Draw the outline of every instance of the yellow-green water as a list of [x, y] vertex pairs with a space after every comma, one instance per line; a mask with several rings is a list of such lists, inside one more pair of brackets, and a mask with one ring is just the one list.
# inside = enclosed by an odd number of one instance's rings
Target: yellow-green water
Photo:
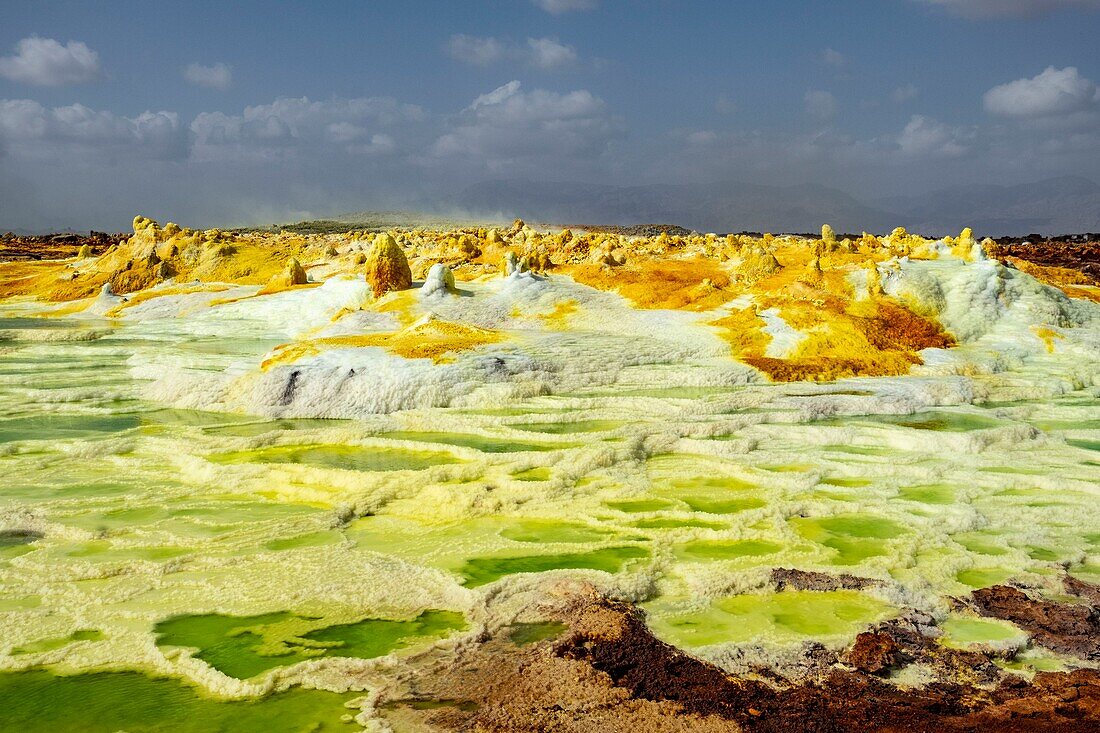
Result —
[[219, 731], [264, 731], [268, 733], [330, 733], [359, 730], [358, 726], [340, 719], [351, 712], [343, 704], [356, 696], [314, 690], [296, 689], [252, 701], [228, 701], [212, 699], [201, 691], [176, 679], [155, 679], [133, 672], [99, 673], [59, 676], [40, 670], [0, 674], [0, 730], [25, 732], [78, 733], [208, 733]]

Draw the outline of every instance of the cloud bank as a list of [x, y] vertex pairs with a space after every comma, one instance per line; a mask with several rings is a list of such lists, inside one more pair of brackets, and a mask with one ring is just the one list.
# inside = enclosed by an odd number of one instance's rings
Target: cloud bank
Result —
[[[306, 215], [323, 216], [367, 208], [429, 208], [468, 186], [495, 178], [618, 184], [744, 180], [781, 186], [795, 181], [836, 186], [868, 198], [982, 180], [1023, 181], [1054, 175], [1096, 175], [1089, 164], [1100, 157], [1097, 86], [1073, 67], [1053, 68], [996, 86], [971, 104], [990, 113], [986, 123], [964, 124], [908, 108], [882, 129], [860, 133], [847, 117], [837, 120], [841, 108], [855, 110], [858, 99], [815, 88], [788, 102], [803, 105], [806, 117], [785, 128], [752, 129], [741, 120], [728, 96], [720, 96], [712, 120], [686, 121], [681, 129], [632, 129], [607, 101], [589, 88], [554, 89], [513, 80], [475, 95], [459, 109], [434, 110], [393, 97], [279, 97], [267, 103], [233, 109], [201, 111], [186, 117], [162, 108], [124, 115], [79, 104], [51, 106], [23, 98], [0, 100], [0, 227], [118, 229], [138, 210], [157, 217], [214, 225], [254, 224]], [[892, 99], [916, 106], [916, 87], [899, 87]]]
[[98, 54], [83, 42], [71, 41], [64, 45], [54, 39], [33, 36], [20, 40], [16, 45], [14, 54], [0, 58], [0, 76], [16, 82], [40, 86], [62, 86], [88, 82], [99, 78], [101, 71]]

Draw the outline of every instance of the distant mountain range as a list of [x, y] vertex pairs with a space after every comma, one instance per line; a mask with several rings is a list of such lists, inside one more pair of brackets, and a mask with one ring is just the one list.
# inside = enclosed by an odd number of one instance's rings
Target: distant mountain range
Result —
[[949, 188], [916, 197], [894, 198], [876, 202], [882, 208], [901, 212], [905, 216], [906, 226], [914, 231], [933, 231], [937, 233], [949, 233], [958, 229], [961, 223], [984, 235], [1022, 235], [1038, 233], [1055, 235], [1069, 233], [1100, 232], [1100, 185], [1091, 180], [1078, 177], [1059, 177], [1024, 184], [1002, 185], [962, 186]]
[[769, 186], [729, 181], [706, 184], [619, 186], [516, 180], [494, 180], [470, 186], [448, 203], [475, 216], [509, 217], [568, 224], [611, 224], [672, 223], [702, 231], [726, 232], [735, 231], [814, 232], [826, 221], [838, 232], [886, 232], [899, 225], [926, 235], [952, 234], [969, 225], [981, 236], [1023, 235], [1030, 233], [1056, 234], [1100, 231], [1100, 185], [1085, 178], [1064, 177], [1008, 186], [961, 186], [921, 195], [865, 202], [841, 191], [822, 185]]

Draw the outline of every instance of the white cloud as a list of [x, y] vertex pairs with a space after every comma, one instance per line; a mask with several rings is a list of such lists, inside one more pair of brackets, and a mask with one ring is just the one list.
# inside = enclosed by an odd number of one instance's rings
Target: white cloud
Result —
[[98, 54], [82, 42], [70, 41], [64, 46], [54, 39], [31, 36], [17, 42], [14, 55], [0, 58], [0, 76], [14, 81], [43, 86], [62, 86], [90, 81], [99, 77], [101, 72]]
[[1100, 92], [1094, 82], [1080, 75], [1076, 67], [1069, 67], [1059, 70], [1051, 66], [1035, 77], [1028, 79], [1021, 79], [994, 87], [985, 93], [983, 100], [985, 108], [990, 113], [1007, 117], [1032, 118], [1071, 114], [1086, 111], [1096, 106], [1100, 99]]
[[446, 46], [447, 53], [456, 60], [476, 66], [486, 66], [501, 59], [504, 55], [504, 45], [495, 38], [480, 38], [462, 34], [451, 35]]
[[822, 55], [822, 61], [826, 64], [835, 67], [840, 67], [844, 65], [846, 61], [844, 55], [832, 48], [826, 48]]
[[539, 89], [523, 92], [520, 81], [512, 81], [478, 98], [448, 125], [449, 129], [436, 139], [431, 152], [437, 157], [469, 157], [490, 168], [498, 168], [512, 162], [537, 160], [558, 163], [565, 159], [589, 159], [600, 154], [619, 132], [618, 124], [608, 114], [604, 102], [584, 89], [562, 94]]
[[575, 11], [593, 10], [599, 2], [596, 0], [531, 0], [534, 4], [543, 10], [551, 14], [557, 15]]
[[232, 84], [232, 69], [224, 63], [219, 62], [209, 66], [196, 63], [192, 63], [185, 68], [183, 74], [186, 81], [195, 85], [223, 91], [227, 90]]
[[445, 47], [446, 52], [455, 60], [475, 66], [487, 66], [500, 61], [509, 61], [523, 63], [546, 70], [568, 66], [577, 61], [577, 54], [575, 49], [552, 38], [528, 38], [526, 44], [522, 45], [489, 37], [482, 38], [459, 34], [451, 36]]
[[962, 155], [968, 151], [967, 139], [968, 135], [961, 129], [948, 126], [934, 119], [921, 115], [914, 115], [899, 135], [896, 142], [901, 152], [908, 156], [925, 156], [956, 157]]
[[838, 110], [838, 103], [834, 96], [828, 91], [816, 90], [811, 90], [806, 93], [804, 97], [804, 104], [806, 112], [812, 116], [825, 120], [833, 118], [836, 114]]
[[528, 37], [527, 42], [530, 62], [539, 68], [550, 69], [569, 65], [576, 61], [577, 55], [572, 47], [559, 43], [556, 39], [546, 38], [535, 39]]
[[182, 158], [186, 156], [187, 140], [176, 113], [164, 111], [146, 111], [133, 118], [118, 116], [110, 112], [93, 110], [80, 104], [51, 108], [46, 108], [34, 100], [0, 100], [0, 142], [5, 143], [9, 152], [34, 157], [56, 155], [63, 146], [68, 153], [103, 153], [108, 154], [131, 153], [141, 157]]
[[332, 99], [321, 103], [304, 98], [278, 98], [271, 104], [246, 107], [240, 115], [229, 115], [219, 112], [199, 113], [189, 125], [194, 139], [193, 158], [200, 160], [251, 160], [255, 161], [289, 159], [304, 155], [319, 155], [325, 152], [360, 154], [389, 152], [397, 147], [392, 132], [423, 120], [425, 115], [421, 108], [388, 98], [372, 98]]
[[501, 104], [508, 99], [518, 94], [522, 85], [519, 80], [513, 80], [487, 93], [478, 96], [466, 110], [471, 111], [483, 107]]
[[897, 88], [891, 93], [891, 100], [899, 104], [916, 98], [919, 94], [919, 89], [911, 83]]
[[970, 18], [1024, 17], [1046, 14], [1067, 8], [1090, 9], [1100, 9], [1100, 0], [917, 0], [923, 3], [943, 8], [953, 14]]

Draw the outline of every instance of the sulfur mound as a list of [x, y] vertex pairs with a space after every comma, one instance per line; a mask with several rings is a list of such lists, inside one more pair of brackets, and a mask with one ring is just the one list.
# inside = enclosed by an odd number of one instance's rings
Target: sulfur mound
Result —
[[261, 294], [273, 293], [289, 289], [294, 286], [306, 284], [308, 281], [307, 274], [296, 258], [291, 257], [288, 261], [285, 269], [272, 277], [260, 292]]
[[759, 246], [753, 246], [745, 255], [737, 269], [738, 274], [745, 284], [752, 284], [780, 270], [781, 266], [774, 254]]
[[411, 270], [406, 256], [392, 236], [387, 233], [381, 233], [375, 239], [374, 244], [367, 258], [366, 267], [366, 278], [376, 298], [380, 297], [388, 292], [409, 289], [412, 283]]

